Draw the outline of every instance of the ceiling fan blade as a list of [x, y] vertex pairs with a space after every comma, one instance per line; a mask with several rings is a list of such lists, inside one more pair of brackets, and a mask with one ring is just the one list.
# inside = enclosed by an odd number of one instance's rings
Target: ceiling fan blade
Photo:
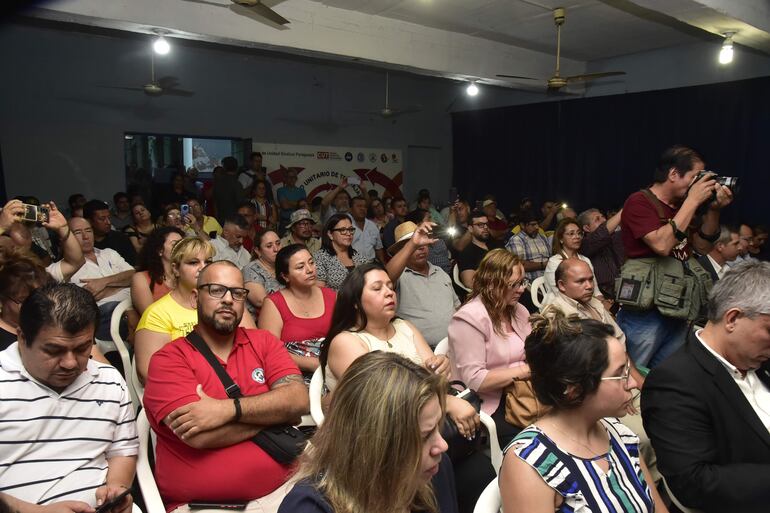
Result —
[[626, 73], [618, 71], [616, 72], [605, 72], [584, 74], [575, 76], [565, 77], [565, 79], [568, 83], [577, 82], [584, 82], [601, 78], [613, 76], [617, 76], [626, 75]]
[[495, 76], [503, 78], [509, 78], [527, 80], [541, 80], [540, 78], [536, 78], [523, 76], [510, 75], [502, 74], [498, 74]]
[[270, 8], [260, 2], [248, 8], [253, 11], [260, 16], [280, 25], [285, 25], [290, 23], [290, 21], [286, 19]]
[[391, 107], [387, 114], [383, 111], [380, 112], [381, 117], [386, 118], [393, 118], [398, 116], [420, 112], [422, 111], [422, 106], [410, 106], [403, 108], [397, 108]]
[[221, 7], [228, 7], [228, 5], [209, 1], [205, 0], [182, 0], [184, 1], [194, 3], [209, 5]]
[[100, 85], [96, 87], [102, 88], [113, 89], [131, 91], [135, 91], [144, 92], [144, 88], [142, 87], [134, 87], [114, 86], [110, 86]]
[[169, 88], [163, 87], [162, 93], [160, 94], [165, 95], [175, 96], [188, 97], [193, 96], [195, 93], [192, 91], [185, 90], [173, 88]]
[[169, 87], [170, 88], [175, 86], [179, 84], [179, 79], [174, 76], [166, 76], [159, 78], [156, 82], [160, 87], [165, 88]]

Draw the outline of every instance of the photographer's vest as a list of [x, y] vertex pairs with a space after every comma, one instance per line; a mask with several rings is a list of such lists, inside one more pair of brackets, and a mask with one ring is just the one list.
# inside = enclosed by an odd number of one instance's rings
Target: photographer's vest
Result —
[[[698, 318], [705, 308], [712, 283], [710, 275], [694, 257], [681, 255], [681, 260], [672, 256], [662, 256], [629, 259], [623, 265], [619, 276], [616, 280], [616, 300], [625, 308], [636, 310], [648, 310], [655, 307], [663, 316], [693, 321]], [[662, 226], [669, 224], [670, 219], [666, 217], [660, 200], [647, 188], [641, 191], [656, 211]]]

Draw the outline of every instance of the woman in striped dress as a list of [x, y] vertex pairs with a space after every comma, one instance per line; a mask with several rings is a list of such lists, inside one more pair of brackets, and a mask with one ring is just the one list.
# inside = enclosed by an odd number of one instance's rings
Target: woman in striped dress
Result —
[[624, 414], [633, 397], [632, 391], [638, 385], [630, 374], [630, 362], [623, 346], [614, 336], [613, 328], [594, 320], [581, 320], [576, 317], [567, 318], [557, 307], [549, 306], [539, 315], [530, 316], [533, 330], [525, 342], [526, 359], [530, 367], [532, 384], [538, 400], [552, 408], [549, 413], [519, 433], [507, 448], [499, 480], [504, 512], [511, 513], [593, 512], [632, 513], [668, 512], [654, 487], [647, 486], [651, 481], [638, 449], [638, 437], [615, 418]]

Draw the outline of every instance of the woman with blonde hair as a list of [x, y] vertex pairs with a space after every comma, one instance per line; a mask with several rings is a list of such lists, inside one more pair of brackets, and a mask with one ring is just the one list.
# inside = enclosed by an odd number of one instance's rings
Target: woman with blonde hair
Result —
[[[198, 321], [193, 292], [197, 286], [197, 279], [200, 272], [212, 259], [215, 252], [213, 246], [207, 241], [198, 237], [186, 237], [175, 244], [171, 253], [171, 269], [174, 276], [174, 283], [171, 291], [153, 303], [145, 310], [137, 327], [135, 338], [135, 352], [137, 373], [142, 382], [146, 377], [150, 360], [153, 354], [167, 343], [178, 338], [186, 336], [194, 327]], [[251, 316], [245, 314], [241, 322], [242, 327], [254, 328], [255, 324]]]
[[563, 512], [586, 513], [604, 511], [631, 513], [666, 513], [667, 509], [650, 479], [649, 472], [639, 453], [639, 438], [616, 418], [624, 415], [634, 398], [633, 390], [639, 387], [630, 371], [631, 364], [623, 344], [614, 336], [614, 328], [595, 320], [568, 317], [554, 305], [546, 307], [541, 315], [532, 315], [532, 331], [525, 341], [526, 357], [531, 369], [531, 380], [535, 394], [539, 401], [550, 408], [549, 412], [519, 433], [506, 449], [499, 482], [504, 512], [509, 513], [540, 513]]
[[520, 429], [505, 422], [505, 398], [503, 391], [514, 379], [528, 378], [529, 370], [524, 357], [524, 341], [531, 330], [528, 310], [518, 302], [528, 285], [521, 260], [513, 253], [505, 249], [495, 249], [486, 254], [475, 273], [472, 290], [465, 304], [454, 314], [448, 328], [449, 348], [448, 355], [451, 365], [452, 379], [462, 380], [469, 388], [477, 391], [483, 402], [481, 409], [495, 420], [501, 447], [510, 441]]
[[432, 373], [398, 354], [375, 351], [362, 356], [352, 363], [334, 392], [325, 421], [312, 439], [308, 451], [301, 457], [298, 482], [280, 505], [278, 513], [397, 513], [415, 511], [431, 513], [455, 513], [457, 509], [451, 464], [445, 455], [448, 446], [439, 433], [444, 420], [446, 382], [442, 375]]

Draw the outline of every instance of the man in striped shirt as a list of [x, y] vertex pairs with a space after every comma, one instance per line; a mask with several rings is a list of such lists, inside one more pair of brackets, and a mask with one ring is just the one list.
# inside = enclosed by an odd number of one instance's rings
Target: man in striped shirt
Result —
[[[131, 486], [135, 471], [138, 442], [132, 405], [125, 383], [116, 369], [89, 359], [99, 315], [98, 307], [89, 291], [72, 284], [54, 284], [33, 291], [23, 304], [20, 311], [18, 341], [0, 354], [0, 496], [16, 511], [22, 513], [41, 513], [45, 510], [58, 513], [93, 513], [95, 507], [115, 497]], [[109, 512], [114, 513], [130, 513], [132, 501], [129, 495]]]

